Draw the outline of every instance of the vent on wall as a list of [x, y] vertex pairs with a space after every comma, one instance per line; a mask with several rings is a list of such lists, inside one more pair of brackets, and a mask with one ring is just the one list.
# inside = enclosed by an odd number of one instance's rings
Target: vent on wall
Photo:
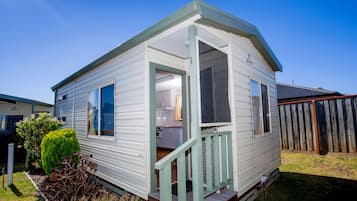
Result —
[[66, 117], [64, 116], [60, 116], [58, 117], [57, 118], [57, 119], [65, 124], [66, 122]]
[[59, 96], [58, 101], [65, 101], [67, 99], [67, 95], [61, 95], [63, 96]]

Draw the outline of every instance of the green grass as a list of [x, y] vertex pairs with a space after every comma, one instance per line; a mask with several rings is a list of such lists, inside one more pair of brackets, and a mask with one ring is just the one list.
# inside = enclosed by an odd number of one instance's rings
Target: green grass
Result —
[[[350, 200], [349, 197], [355, 197], [357, 190], [357, 156], [341, 155], [334, 155], [320, 156], [311, 154], [284, 152], [281, 154], [282, 160], [282, 164], [280, 167], [280, 177], [267, 191], [267, 201], [298, 201], [302, 200], [307, 201], [315, 201], [324, 200], [328, 201], [341, 200]], [[263, 195], [259, 194], [257, 201], [263, 201]]]
[[[40, 199], [37, 192], [35, 188], [31, 182], [23, 172], [15, 172], [13, 176], [13, 185], [9, 186], [7, 186], [7, 177], [6, 175], [4, 176], [5, 190], [2, 185], [3, 180], [3, 176], [0, 177], [0, 201], [35, 201], [40, 200]], [[17, 169], [16, 167], [15, 170]]]

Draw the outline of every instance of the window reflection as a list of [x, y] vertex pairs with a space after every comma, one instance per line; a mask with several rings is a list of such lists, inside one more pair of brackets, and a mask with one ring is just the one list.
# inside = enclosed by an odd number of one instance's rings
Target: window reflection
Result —
[[101, 88], [101, 135], [109, 136], [113, 136], [114, 134], [114, 84]]
[[88, 97], [88, 135], [98, 135], [98, 97], [99, 93], [98, 89], [96, 89], [91, 92], [90, 93]]

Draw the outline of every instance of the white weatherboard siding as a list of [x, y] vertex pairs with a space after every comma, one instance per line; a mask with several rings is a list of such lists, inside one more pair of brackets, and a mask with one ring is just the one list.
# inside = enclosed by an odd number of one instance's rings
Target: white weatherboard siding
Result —
[[[108, 61], [94, 69], [82, 75], [66, 85], [58, 89], [57, 97], [67, 94], [67, 100], [63, 101], [57, 101], [56, 110], [56, 116], [66, 116], [66, 122], [65, 127], [74, 127], [76, 131], [78, 139], [81, 145], [81, 151], [86, 154], [90, 154], [98, 166], [97, 171], [98, 176], [133, 193], [146, 198], [147, 194], [147, 170], [146, 163], [147, 158], [145, 147], [145, 138], [144, 125], [145, 119], [144, 112], [145, 58], [145, 49], [143, 44], [142, 44]], [[115, 83], [115, 138], [111, 139], [99, 139], [87, 136], [87, 98], [90, 91], [94, 89], [111, 83]]]
[[[234, 94], [232, 94], [234, 101], [234, 109], [235, 117], [231, 120], [235, 120], [233, 144], [234, 175], [239, 177], [235, 179], [235, 189], [238, 190], [238, 196], [240, 196], [260, 181], [261, 176], [270, 172], [279, 167], [280, 163], [280, 141], [278, 133], [279, 129], [277, 105], [277, 93], [276, 88], [275, 73], [257, 50], [249, 39], [241, 36], [223, 31], [210, 27], [199, 25], [203, 27], [218, 36], [230, 45], [231, 57], [231, 63], [233, 71], [233, 88]], [[253, 134], [252, 109], [250, 91], [250, 79], [254, 79], [260, 81], [268, 86], [270, 99], [271, 127], [271, 134], [266, 134], [262, 136], [256, 136]], [[251, 57], [252, 63], [247, 63], [248, 53]]]
[[[280, 146], [279, 146], [277, 102], [275, 76], [276, 75], [255, 48], [249, 39], [233, 35], [231, 43], [232, 58], [234, 79], [234, 90], [236, 119], [236, 123], [238, 158], [238, 194], [240, 195], [257, 183], [262, 175], [269, 173], [280, 165]], [[261, 136], [255, 136], [253, 133], [252, 108], [250, 92], [250, 79], [254, 79], [262, 82], [269, 87], [271, 120], [271, 129], [272, 133]], [[249, 64], [246, 61], [248, 54], [250, 54], [253, 63]]]

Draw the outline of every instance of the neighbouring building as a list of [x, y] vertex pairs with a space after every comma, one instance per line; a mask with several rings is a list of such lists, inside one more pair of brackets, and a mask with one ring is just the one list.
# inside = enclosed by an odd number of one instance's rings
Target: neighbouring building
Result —
[[278, 83], [277, 84], [278, 101], [279, 103], [288, 102], [302, 100], [306, 100], [319, 98], [323, 98], [334, 97], [342, 96], [345, 94], [340, 93], [340, 92], [328, 90], [321, 88], [315, 88], [299, 86], [290, 84]]
[[0, 94], [0, 129], [9, 131], [14, 132], [16, 128], [16, 122], [17, 122], [33, 114], [42, 113], [40, 112], [52, 113], [53, 109], [53, 105], [39, 101], [34, 100], [30, 99], [13, 96], [10, 95]]

